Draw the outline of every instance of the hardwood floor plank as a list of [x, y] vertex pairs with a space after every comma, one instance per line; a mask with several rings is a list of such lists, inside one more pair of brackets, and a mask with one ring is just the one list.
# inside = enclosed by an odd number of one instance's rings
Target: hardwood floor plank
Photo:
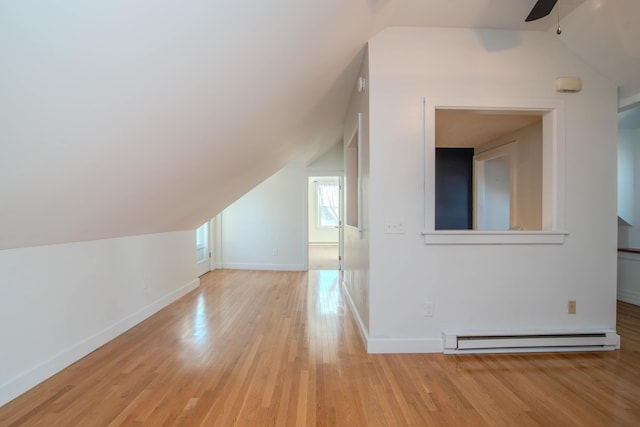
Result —
[[640, 307], [618, 302], [618, 332], [622, 337], [622, 350], [600, 353], [465, 355], [422, 354], [366, 354], [359, 332], [341, 292], [339, 273], [326, 271], [294, 272], [268, 272], [221, 270], [203, 276], [199, 288], [0, 409], [0, 426], [376, 426], [473, 425], [564, 426], [569, 425], [640, 426]]

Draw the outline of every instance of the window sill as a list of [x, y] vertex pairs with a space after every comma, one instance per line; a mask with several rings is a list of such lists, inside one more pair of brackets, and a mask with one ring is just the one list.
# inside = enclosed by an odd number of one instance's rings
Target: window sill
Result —
[[564, 231], [524, 231], [520, 230], [496, 231], [472, 230], [435, 230], [422, 232], [426, 245], [558, 245], [563, 244], [568, 232]]

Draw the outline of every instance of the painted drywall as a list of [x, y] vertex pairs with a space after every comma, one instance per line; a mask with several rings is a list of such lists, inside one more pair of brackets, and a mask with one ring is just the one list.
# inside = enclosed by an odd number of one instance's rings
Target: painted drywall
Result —
[[617, 292], [617, 297], [619, 300], [638, 305], [640, 305], [640, 254], [622, 251], [618, 251]]
[[[618, 247], [640, 249], [640, 129], [628, 128], [618, 128], [618, 215], [625, 222], [618, 220]], [[620, 300], [634, 304], [640, 305], [640, 254], [625, 252], [618, 252], [617, 296]]]
[[0, 109], [4, 114], [0, 126], [0, 201], [11, 209], [0, 209], [0, 249], [4, 249], [190, 229], [197, 227], [296, 157], [306, 160], [334, 145], [342, 135], [342, 120], [364, 41], [370, 36], [372, 21], [380, 9], [362, 1], [241, 3], [235, 2], [158, 2], [149, 0], [104, 2], [66, 1], [64, 5], [40, 1], [3, 3], [0, 18]]
[[323, 175], [339, 175], [343, 170], [343, 143], [340, 141], [332, 146], [332, 147], [307, 164], [306, 169], [310, 174]]
[[0, 354], [0, 406], [94, 350], [198, 286], [195, 268], [195, 231], [177, 232], [0, 251], [0, 340], [2, 347]]
[[301, 162], [293, 162], [277, 172], [225, 209], [217, 218], [217, 238], [219, 242], [217, 266], [230, 269], [288, 270], [296, 271], [305, 270], [307, 263], [308, 204], [307, 193], [309, 176], [338, 176], [342, 174], [342, 143], [336, 143], [307, 166]]
[[618, 231], [618, 247], [625, 248], [640, 248], [640, 129], [618, 129], [618, 216], [625, 222], [619, 222]]
[[505, 135], [478, 148], [478, 153], [515, 141], [517, 154], [516, 181], [516, 195], [515, 208], [517, 213], [514, 228], [526, 230], [541, 230], [542, 224], [542, 123], [537, 123]]
[[634, 188], [635, 150], [636, 145], [640, 145], [640, 135], [636, 129], [618, 129], [618, 186], [617, 190], [618, 196], [618, 216], [627, 223], [631, 225], [635, 224], [634, 211], [635, 187]]
[[[311, 178], [318, 179], [331, 176], [337, 177], [343, 175], [343, 143], [337, 143], [306, 166], [306, 172]], [[310, 244], [317, 243], [337, 243], [339, 240], [339, 234], [338, 230], [317, 229], [316, 224], [316, 216], [317, 208], [315, 198], [312, 197], [315, 191], [310, 182], [307, 190], [309, 203], [308, 210], [309, 221], [308, 228], [308, 241]]]
[[[615, 328], [616, 283], [616, 126], [617, 98], [615, 85], [574, 56], [552, 34], [514, 31], [431, 28], [388, 28], [369, 41], [370, 101], [370, 184], [369, 188], [370, 282], [369, 348], [379, 351], [442, 351], [442, 331], [457, 330], [538, 330]], [[479, 105], [494, 105], [502, 100], [520, 101], [553, 100], [564, 106], [565, 161], [562, 168], [566, 192], [564, 223], [569, 234], [562, 245], [426, 245], [422, 235], [425, 207], [432, 210], [432, 202], [424, 199], [423, 98], [441, 101], [472, 100]], [[561, 75], [579, 75], [583, 82], [583, 91], [576, 94], [556, 93], [554, 80]], [[384, 223], [393, 218], [403, 220], [404, 234], [384, 234]], [[577, 300], [577, 315], [567, 314], [567, 300]], [[434, 304], [434, 316], [424, 316], [428, 301]]]
[[257, 186], [223, 211], [221, 216], [222, 268], [234, 269], [285, 270], [299, 271], [306, 269], [306, 248], [307, 218], [306, 196], [307, 180], [304, 165], [295, 163], [282, 169]]
[[[357, 130], [360, 136], [360, 147], [361, 163], [360, 167], [362, 199], [362, 218], [361, 231], [354, 227], [345, 224], [344, 231], [344, 263], [343, 285], [364, 341], [368, 342], [370, 311], [370, 264], [369, 257], [370, 235], [370, 189], [371, 185], [369, 160], [370, 156], [369, 139], [370, 116], [369, 111], [369, 67], [368, 52], [365, 52], [362, 63], [360, 67], [359, 76], [365, 79], [367, 88], [359, 93], [354, 86], [344, 124], [344, 149], [348, 149], [347, 145]], [[360, 114], [362, 127], [358, 128], [358, 118]], [[348, 206], [346, 200], [344, 205]]]
[[482, 196], [476, 193], [477, 197], [484, 197], [484, 212], [478, 212], [478, 229], [485, 230], [508, 230], [510, 227], [510, 165], [508, 159], [503, 157], [491, 159], [484, 162], [484, 179], [485, 183], [484, 192]]

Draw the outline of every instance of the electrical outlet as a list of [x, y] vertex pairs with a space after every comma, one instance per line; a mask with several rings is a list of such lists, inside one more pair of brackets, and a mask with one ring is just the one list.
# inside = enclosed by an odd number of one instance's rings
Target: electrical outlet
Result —
[[275, 256], [279, 255], [278, 254], [278, 249], [276, 248], [275, 247], [272, 251], [272, 255]]
[[433, 317], [434, 313], [435, 305], [433, 302], [427, 302], [425, 308], [425, 312], [424, 316], [427, 317]]
[[574, 300], [569, 300], [568, 303], [568, 314], [576, 314], [576, 301]]

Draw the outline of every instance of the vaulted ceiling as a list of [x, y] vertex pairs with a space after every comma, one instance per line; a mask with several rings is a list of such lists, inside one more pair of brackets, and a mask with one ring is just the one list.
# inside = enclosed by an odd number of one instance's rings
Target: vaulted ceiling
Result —
[[[367, 39], [385, 27], [415, 25], [555, 31], [556, 15], [525, 25], [524, 18], [536, 0], [331, 0], [311, 2], [292, 0], [215, 2], [211, 1], [140, 1], [26, 0], [0, 4], [0, 249], [195, 228], [291, 160], [311, 161], [342, 138], [342, 121]], [[640, 102], [639, 2], [635, 0], [560, 0], [561, 40], [586, 61], [618, 84], [622, 103]]]

